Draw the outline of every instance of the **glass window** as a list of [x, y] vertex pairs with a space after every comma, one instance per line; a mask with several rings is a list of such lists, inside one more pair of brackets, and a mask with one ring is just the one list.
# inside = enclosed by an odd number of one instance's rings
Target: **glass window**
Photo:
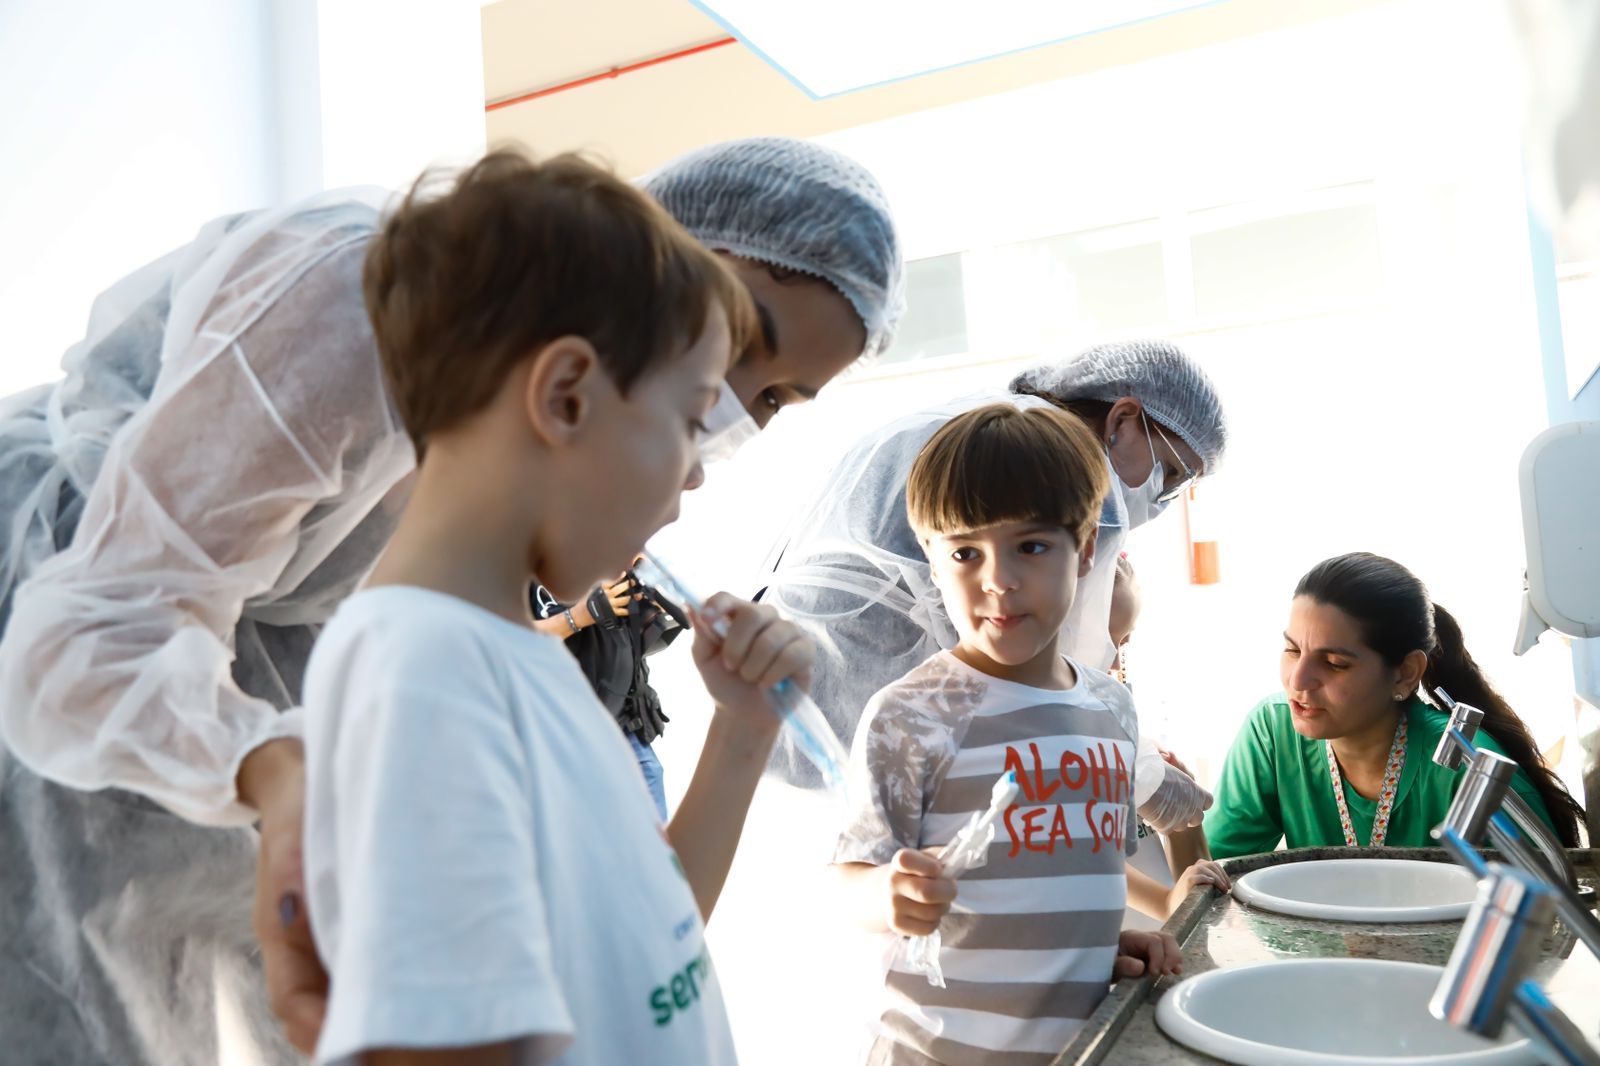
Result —
[[1351, 306], [1380, 296], [1384, 281], [1377, 212], [1372, 203], [1357, 203], [1228, 224], [1229, 208], [1191, 214], [1191, 249], [1195, 310], [1199, 319], [1263, 321]]
[[966, 304], [962, 258], [960, 252], [908, 262], [906, 266], [906, 287], [907, 307], [891, 347], [880, 359], [880, 363], [892, 363], [966, 353], [968, 349]]
[[1070, 308], [1076, 326], [1081, 333], [1117, 332], [1157, 326], [1167, 322], [1168, 310], [1162, 246], [1155, 222], [1098, 229], [1048, 238], [1041, 242], [1053, 258], [1065, 266], [1071, 288], [1062, 301]]
[[970, 328], [974, 350], [1012, 355], [1053, 353], [1081, 344], [1085, 337], [1162, 326], [1168, 317], [1163, 255], [1158, 223], [1151, 220], [1017, 242], [971, 252], [966, 259]]

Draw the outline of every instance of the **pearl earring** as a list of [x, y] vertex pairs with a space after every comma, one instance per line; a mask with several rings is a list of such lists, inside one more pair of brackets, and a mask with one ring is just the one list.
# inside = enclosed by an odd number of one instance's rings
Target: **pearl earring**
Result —
[[1401, 693], [1394, 696], [1395, 701], [1399, 702], [1405, 699], [1405, 694]]
[[1111, 434], [1108, 439], [1108, 444], [1115, 446], [1117, 439], [1116, 434]]

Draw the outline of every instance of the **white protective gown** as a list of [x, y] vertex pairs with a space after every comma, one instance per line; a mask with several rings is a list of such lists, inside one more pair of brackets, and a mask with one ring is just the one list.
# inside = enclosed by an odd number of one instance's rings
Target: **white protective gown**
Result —
[[0, 410], [0, 527], [8, 532], [0, 568], [0, 731], [0, 931], [0, 1026], [8, 1065], [212, 1066], [217, 1060], [216, 997], [230, 999], [260, 1062], [299, 1062], [267, 1009], [250, 922], [257, 835], [233, 785], [241, 756], [268, 738], [297, 735], [300, 675], [319, 626], [366, 575], [391, 532], [414, 465], [413, 449], [388, 400], [361, 292], [361, 265], [385, 192], [330, 194], [294, 208], [217, 220], [186, 246], [123, 280], [95, 302], [86, 337], [65, 356], [65, 380], [10, 399]]

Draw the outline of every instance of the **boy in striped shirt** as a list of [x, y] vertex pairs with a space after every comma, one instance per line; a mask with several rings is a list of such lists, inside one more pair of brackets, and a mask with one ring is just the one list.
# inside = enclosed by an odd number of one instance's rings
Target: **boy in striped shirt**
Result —
[[[1130, 694], [1109, 676], [1063, 657], [1058, 647], [1078, 582], [1091, 568], [1101, 499], [1108, 489], [1107, 465], [1097, 440], [1079, 420], [1061, 411], [994, 404], [948, 422], [926, 445], [909, 474], [906, 507], [960, 640], [873, 697], [857, 734], [851, 759], [854, 807], [833, 855], [840, 895], [851, 918], [872, 933], [895, 934], [885, 953], [884, 999], [874, 1009], [879, 1024], [867, 1061], [874, 1066], [1048, 1066], [1105, 995], [1114, 974], [1179, 971], [1178, 946], [1168, 934], [1120, 931], [1127, 891], [1123, 861], [1136, 845], [1132, 774], [1138, 729]], [[1016, 773], [1022, 792], [1006, 813], [984, 864], [956, 881], [942, 876], [937, 854], [988, 800], [995, 780], [1008, 769]], [[945, 987], [936, 987], [907, 965], [898, 936], [922, 935], [940, 929]]]

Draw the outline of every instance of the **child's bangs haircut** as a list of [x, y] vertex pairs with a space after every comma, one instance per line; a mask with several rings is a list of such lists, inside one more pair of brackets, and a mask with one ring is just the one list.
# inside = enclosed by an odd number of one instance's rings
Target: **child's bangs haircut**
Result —
[[609, 378], [624, 395], [645, 375], [673, 361], [699, 338], [715, 313], [727, 316], [736, 360], [758, 330], [754, 308], [743, 284], [649, 197], [602, 167], [570, 153], [538, 163], [517, 150], [500, 149], [453, 177], [435, 170], [424, 174], [385, 221], [366, 254], [363, 279], [364, 296], [393, 400], [420, 454], [430, 434], [450, 428], [487, 405], [516, 365], [561, 336], [579, 336], [592, 343]]
[[907, 515], [919, 537], [968, 533], [1004, 522], [1033, 521], [1064, 527], [1081, 547], [1098, 525], [1102, 501], [1110, 487], [1107, 466], [1098, 438], [1077, 418], [1053, 408], [1019, 409], [1007, 403], [997, 403], [966, 412], [942, 426], [919, 453], [908, 478]]

